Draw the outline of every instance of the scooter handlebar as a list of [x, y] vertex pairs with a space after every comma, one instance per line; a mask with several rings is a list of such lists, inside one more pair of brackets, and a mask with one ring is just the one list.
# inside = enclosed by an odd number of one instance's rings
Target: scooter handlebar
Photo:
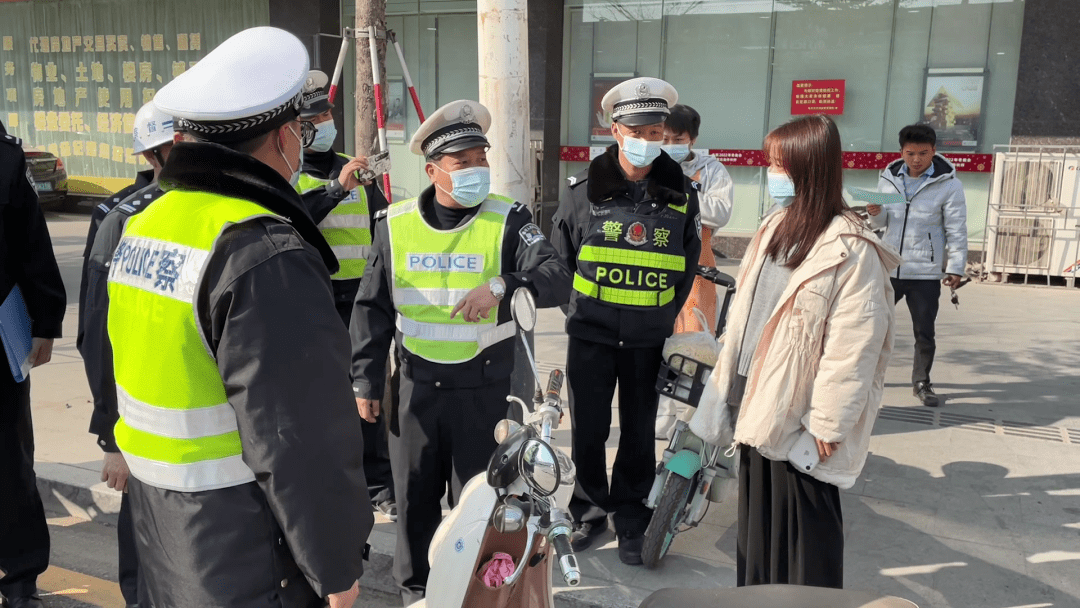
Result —
[[577, 586], [581, 580], [581, 576], [576, 557], [571, 547], [569, 537], [567, 533], [560, 533], [553, 536], [551, 542], [555, 551], [564, 580], [570, 586]]
[[556, 369], [550, 373], [548, 386], [545, 397], [547, 399], [557, 403], [559, 399], [564, 379], [564, 375], [560, 370]]

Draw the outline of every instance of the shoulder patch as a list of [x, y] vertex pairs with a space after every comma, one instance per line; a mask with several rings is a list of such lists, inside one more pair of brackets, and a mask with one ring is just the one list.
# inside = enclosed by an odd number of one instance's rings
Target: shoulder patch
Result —
[[520, 212], [527, 209], [525, 205], [519, 202], [515, 202], [511, 208], [511, 212], [516, 213]]
[[383, 208], [376, 212], [374, 216], [375, 219], [378, 220], [386, 218], [388, 214], [388, 208]]
[[691, 184], [694, 190], [696, 190], [700, 192], [703, 191], [701, 182], [693, 180], [691, 180]]
[[32, 190], [36, 191], [36, 185], [33, 178], [31, 170], [28, 165], [25, 173], [26, 179], [27, 179]]
[[570, 186], [576, 185], [577, 181], [577, 180], [576, 176], [571, 176], [567, 178], [567, 180]]
[[546, 239], [542, 232], [536, 224], [532, 223], [528, 223], [519, 230], [519, 234], [526, 247], [532, 246], [534, 244]]
[[695, 216], [695, 225], [697, 234], [700, 240], [702, 236], [702, 226], [700, 213]]
[[9, 134], [5, 134], [0, 136], [0, 140], [11, 144], [17, 146], [21, 147], [22, 141], [21, 139]]

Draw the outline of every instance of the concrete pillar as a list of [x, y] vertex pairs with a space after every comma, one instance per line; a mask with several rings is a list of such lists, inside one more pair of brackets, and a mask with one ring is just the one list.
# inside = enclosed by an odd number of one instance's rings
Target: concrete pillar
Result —
[[477, 4], [480, 102], [488, 108], [492, 115], [492, 126], [487, 135], [492, 147], [488, 155], [492, 178], [492, 192], [507, 196], [527, 205], [532, 204], [531, 164], [533, 160], [529, 150], [529, 74], [527, 0], [479, 0]]
[[[487, 135], [492, 147], [487, 156], [492, 177], [491, 192], [506, 196], [531, 207], [533, 197], [531, 179], [533, 157], [529, 149], [530, 124], [529, 107], [529, 73], [527, 0], [477, 0], [480, 102], [492, 113], [492, 125]], [[515, 367], [511, 380], [511, 393], [529, 403], [535, 385], [527, 355], [519, 339], [515, 337]], [[533, 342], [531, 333], [527, 340]]]

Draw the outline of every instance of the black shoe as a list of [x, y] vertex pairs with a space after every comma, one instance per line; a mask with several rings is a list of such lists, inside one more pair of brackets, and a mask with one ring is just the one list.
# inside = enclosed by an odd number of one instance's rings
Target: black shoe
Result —
[[618, 539], [618, 547], [619, 557], [622, 563], [629, 565], [641, 565], [643, 562], [641, 555], [643, 546], [643, 535], [639, 533], [635, 535], [631, 534], [620, 535]]
[[9, 608], [44, 608], [44, 605], [37, 593], [29, 596], [10, 598], [6, 598], [2, 605]]
[[391, 499], [388, 499], [373, 505], [375, 511], [380, 513], [392, 522], [397, 522], [397, 508], [395, 500]]
[[932, 385], [928, 382], [918, 382], [914, 384], [913, 393], [921, 402], [924, 406], [933, 407], [938, 407], [940, 402], [939, 398], [933, 390]]
[[607, 531], [608, 527], [607, 519], [605, 517], [602, 521], [595, 524], [589, 523], [580, 523], [576, 525], [571, 537], [571, 546], [574, 552], [579, 552], [589, 549], [600, 535]]

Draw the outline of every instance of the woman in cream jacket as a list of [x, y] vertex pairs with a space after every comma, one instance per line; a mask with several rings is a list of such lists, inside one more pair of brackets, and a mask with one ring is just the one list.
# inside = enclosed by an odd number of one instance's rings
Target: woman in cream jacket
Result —
[[[772, 163], [768, 173], [770, 193], [781, 208], [766, 219], [747, 250], [737, 277], [738, 290], [729, 317], [723, 351], [689, 428], [713, 444], [732, 441], [728, 418], [735, 415], [734, 443], [740, 445], [738, 549], [738, 585], [784, 583], [842, 587], [843, 529], [839, 490], [852, 487], [865, 462], [871, 433], [882, 399], [884, 376], [893, 344], [893, 290], [887, 274], [902, 261], [852, 214], [842, 199], [841, 143], [836, 125], [826, 116], [809, 116], [777, 128], [766, 138], [765, 149]], [[789, 451], [804, 431], [812, 434], [821, 462], [809, 473], [803, 473], [786, 460]]]

